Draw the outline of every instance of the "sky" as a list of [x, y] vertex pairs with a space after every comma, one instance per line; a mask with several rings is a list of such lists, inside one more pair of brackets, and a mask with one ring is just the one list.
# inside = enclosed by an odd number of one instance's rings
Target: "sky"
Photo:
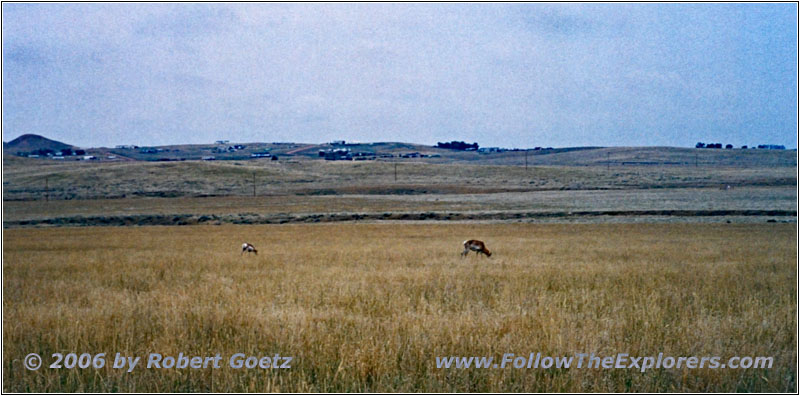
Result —
[[797, 148], [798, 5], [793, 3], [638, 3], [438, 3], [259, 3], [221, 4], [199, 3], [2, 3], [2, 126], [3, 142], [31, 132], [78, 146], [200, 144], [223, 140], [242, 142], [400, 141], [427, 144], [455, 140], [479, 143], [483, 147], [662, 146], [693, 147], [697, 141], [737, 145], [779, 144]]

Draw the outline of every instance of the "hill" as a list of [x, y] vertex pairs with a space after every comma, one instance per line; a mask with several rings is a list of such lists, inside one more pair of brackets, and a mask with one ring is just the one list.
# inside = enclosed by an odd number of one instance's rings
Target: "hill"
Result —
[[58, 151], [64, 149], [72, 149], [74, 146], [38, 135], [34, 134], [25, 134], [3, 145], [4, 150], [8, 150], [13, 153], [20, 152], [31, 152], [39, 150], [45, 150]]
[[[448, 149], [412, 143], [394, 142], [352, 143], [345, 144], [325, 143], [320, 144], [289, 142], [253, 142], [247, 143], [219, 142], [211, 144], [190, 144], [142, 147], [132, 146], [103, 147], [85, 149], [86, 154], [96, 156], [100, 162], [141, 161], [179, 161], [208, 159], [233, 161], [252, 160], [263, 162], [273, 156], [283, 160], [323, 160], [325, 152], [336, 151], [350, 153], [345, 157], [336, 157], [342, 159], [412, 162], [435, 164], [469, 163], [477, 165], [516, 166], [627, 166], [659, 167], [667, 166], [690, 167], [797, 167], [797, 150], [734, 149], [708, 149], [665, 147], [590, 147], [538, 148], [534, 150], [512, 149], [465, 151]], [[74, 146], [28, 133], [4, 145], [5, 154], [32, 153], [38, 150], [48, 150], [55, 152]]]

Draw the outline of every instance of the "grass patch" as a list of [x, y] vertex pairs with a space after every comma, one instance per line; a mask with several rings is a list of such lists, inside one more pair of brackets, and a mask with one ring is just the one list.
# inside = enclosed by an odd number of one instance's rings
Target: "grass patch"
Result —
[[[3, 304], [4, 392], [269, 392], [738, 392], [797, 392], [796, 228], [795, 224], [723, 225], [593, 225], [469, 224], [425, 225], [330, 224], [322, 225], [11, 229], [4, 232]], [[435, 368], [435, 356], [496, 356], [508, 352], [521, 355], [536, 351], [559, 356], [577, 353], [692, 356], [774, 356], [773, 369], [659, 369], [641, 373], [635, 370], [444, 370]], [[131, 374], [112, 368], [26, 371], [19, 360], [32, 351], [49, 359], [51, 353], [85, 352], [145, 356], [150, 352], [229, 356], [236, 352], [295, 356], [292, 370], [183, 369], [138, 369]], [[494, 254], [491, 259], [459, 258], [461, 240], [482, 238]], [[241, 256], [238, 251], [243, 240], [257, 245], [259, 256]]]

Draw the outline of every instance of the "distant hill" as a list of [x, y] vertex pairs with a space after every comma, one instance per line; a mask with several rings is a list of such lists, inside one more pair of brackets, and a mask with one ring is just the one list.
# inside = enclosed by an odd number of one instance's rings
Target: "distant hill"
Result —
[[73, 146], [65, 143], [49, 139], [39, 135], [31, 134], [25, 134], [7, 143], [3, 142], [3, 149], [13, 152], [32, 152], [38, 150], [47, 150], [58, 151], [64, 149], [72, 149]]

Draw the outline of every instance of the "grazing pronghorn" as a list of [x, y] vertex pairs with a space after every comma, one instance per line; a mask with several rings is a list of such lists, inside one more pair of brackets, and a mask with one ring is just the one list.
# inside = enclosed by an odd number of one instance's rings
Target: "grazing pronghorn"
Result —
[[462, 257], [466, 257], [470, 250], [475, 251], [477, 256], [481, 253], [485, 254], [488, 257], [490, 257], [492, 253], [488, 250], [483, 242], [479, 240], [467, 240], [463, 242], [464, 247], [464, 251], [461, 253]]
[[252, 245], [248, 243], [243, 243], [242, 246], [242, 253], [240, 254], [244, 254], [245, 252], [249, 253], [251, 252], [257, 255], [257, 249]]

